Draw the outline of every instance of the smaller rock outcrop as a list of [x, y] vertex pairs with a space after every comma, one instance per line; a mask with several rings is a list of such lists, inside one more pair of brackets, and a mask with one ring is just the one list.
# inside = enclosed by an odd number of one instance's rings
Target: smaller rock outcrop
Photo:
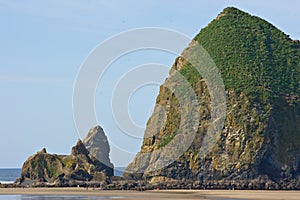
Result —
[[93, 156], [103, 164], [110, 168], [112, 168], [114, 167], [109, 158], [110, 148], [107, 137], [104, 132], [102, 127], [98, 125], [90, 129], [87, 135], [83, 140], [83, 143], [90, 154], [91, 155]]
[[113, 168], [109, 167], [102, 163], [93, 156], [90, 155], [88, 150], [85, 147], [81, 140], [78, 140], [77, 144], [73, 147], [71, 155], [64, 155], [48, 154], [45, 148], [33, 155], [28, 158], [25, 162], [23, 166], [20, 178], [16, 180], [16, 184], [20, 185], [41, 186], [71, 186], [84, 185], [90, 182], [105, 182], [108, 177], [113, 176]]

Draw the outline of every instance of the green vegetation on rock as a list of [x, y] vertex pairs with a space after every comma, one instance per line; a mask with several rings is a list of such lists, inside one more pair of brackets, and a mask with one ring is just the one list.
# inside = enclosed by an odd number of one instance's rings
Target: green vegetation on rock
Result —
[[231, 88], [238, 92], [242, 92], [250, 97], [261, 98], [258, 100], [267, 100], [270, 96], [275, 97], [282, 94], [299, 94], [300, 90], [300, 73], [299, 69], [300, 65], [299, 60], [300, 42], [291, 40], [288, 36], [266, 21], [254, 16], [250, 15], [235, 8], [226, 8], [223, 12], [196, 36], [195, 38], [209, 53], [218, 67], [222, 74], [226, 88]]
[[[199, 103], [199, 123], [192, 124], [189, 116], [181, 117], [181, 109], [189, 111], [190, 107], [185, 107], [180, 104], [174, 92], [167, 87], [171, 85], [177, 85], [182, 91], [186, 90], [180, 81], [174, 80], [170, 85], [170, 78], [161, 86], [156, 102], [154, 113], [148, 121], [141, 151], [127, 168], [125, 175], [138, 179], [142, 178], [153, 179], [158, 176], [180, 180], [187, 179], [198, 181], [213, 180], [253, 180], [261, 177], [265, 177], [280, 184], [295, 180], [300, 174], [300, 69], [300, 42], [291, 38], [263, 19], [253, 16], [235, 8], [230, 7], [225, 9], [206, 27], [195, 37], [191, 44], [198, 43], [203, 46], [218, 67], [224, 82], [227, 98], [225, 123], [217, 138], [217, 142], [211, 150], [202, 157], [201, 148], [209, 127], [212, 109], [210, 104], [211, 98], [205, 81], [195, 68], [183, 58], [190, 49], [185, 49], [181, 56], [176, 59], [170, 73], [170, 77], [175, 70], [179, 71], [192, 87]], [[194, 140], [188, 149], [172, 163], [158, 170], [150, 170], [155, 166], [159, 165], [166, 158], [175, 153], [171, 151], [162, 151], [181, 133], [188, 133], [193, 130], [197, 130]], [[157, 113], [163, 107], [165, 111], [166, 120]], [[180, 144], [172, 150], [181, 149]], [[203, 55], [192, 55], [198, 57]]]

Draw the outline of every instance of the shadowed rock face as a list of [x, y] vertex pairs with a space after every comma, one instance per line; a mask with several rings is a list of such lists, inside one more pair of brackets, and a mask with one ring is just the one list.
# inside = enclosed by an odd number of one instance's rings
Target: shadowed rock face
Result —
[[[259, 177], [266, 177], [280, 184], [296, 180], [300, 173], [300, 45], [299, 41], [294, 41], [271, 24], [259, 18], [250, 15], [234, 8], [227, 8], [195, 37], [190, 46], [196, 43], [202, 45], [212, 58], [217, 66], [223, 78], [226, 92], [226, 116], [223, 128], [216, 136], [216, 143], [204, 156], [201, 150], [212, 116], [211, 98], [206, 81], [182, 56], [177, 58], [170, 72], [170, 78], [174, 71], [178, 71], [188, 80], [196, 95], [199, 103], [199, 112], [200, 118], [197, 124], [190, 124], [188, 119], [184, 119], [181, 125], [181, 109], [189, 111], [190, 107], [182, 107], [176, 95], [168, 86], [183, 84], [175, 80], [171, 85], [169, 77], [161, 87], [157, 98], [154, 113], [148, 121], [141, 150], [126, 170], [125, 176], [137, 179], [146, 178], [153, 181], [169, 179], [184, 180], [253, 180]], [[171, 163], [161, 169], [153, 170], [153, 166], [157, 166], [166, 158], [170, 157], [175, 151], [165, 151], [161, 150], [183, 133], [188, 133], [194, 126], [198, 130], [188, 149]], [[156, 114], [163, 108], [165, 111], [165, 115]], [[187, 54], [189, 47], [182, 54]], [[181, 148], [179, 144], [174, 150]]]
[[20, 178], [16, 182], [17, 184], [26, 185], [31, 185], [36, 184], [47, 183], [47, 185], [66, 186], [81, 184], [87, 182], [92, 181], [96, 181], [100, 182], [106, 180], [106, 176], [113, 176], [113, 168], [108, 167], [89, 154], [89, 151], [85, 147], [81, 140], [78, 140], [77, 144], [73, 147], [71, 155], [64, 155], [48, 154], [45, 148], [33, 155], [28, 158], [23, 165], [21, 174]]
[[107, 137], [104, 132], [102, 128], [98, 125], [90, 129], [87, 136], [83, 139], [83, 143], [90, 154], [100, 161], [102, 163], [108, 167], [113, 168], [113, 164], [110, 161], [109, 155], [110, 151], [110, 148]]

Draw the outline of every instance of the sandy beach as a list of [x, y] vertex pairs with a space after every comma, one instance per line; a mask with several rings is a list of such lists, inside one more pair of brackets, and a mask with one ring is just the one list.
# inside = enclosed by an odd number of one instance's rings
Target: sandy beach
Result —
[[61, 195], [92, 196], [98, 196], [110, 198], [111, 197], [116, 198], [118, 197], [125, 200], [137, 200], [154, 199], [158, 200], [167, 199], [176, 199], [180, 200], [189, 199], [202, 200], [206, 199], [219, 200], [246, 199], [257, 200], [281, 200], [285, 199], [294, 200], [298, 200], [300, 196], [300, 191], [248, 191], [230, 190], [232, 191], [224, 190], [160, 190], [137, 192], [139, 191], [114, 191], [91, 189], [86, 190], [85, 188], [23, 188], [0, 188], [0, 195]]

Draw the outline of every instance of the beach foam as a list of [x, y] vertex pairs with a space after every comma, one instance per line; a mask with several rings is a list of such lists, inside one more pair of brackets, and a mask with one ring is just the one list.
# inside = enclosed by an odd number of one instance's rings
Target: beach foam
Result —
[[1, 181], [0, 179], [0, 183], [3, 184], [11, 184], [15, 182], [13, 181]]

